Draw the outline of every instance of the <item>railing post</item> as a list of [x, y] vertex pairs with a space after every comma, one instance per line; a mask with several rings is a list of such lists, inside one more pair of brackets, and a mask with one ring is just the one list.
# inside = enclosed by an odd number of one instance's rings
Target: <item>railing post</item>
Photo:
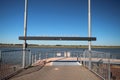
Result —
[[83, 64], [85, 67], [85, 52], [87, 51], [84, 51], [83, 54]]
[[56, 57], [56, 53], [54, 51], [54, 59]]
[[44, 56], [46, 56], [46, 60], [47, 60], [47, 56], [48, 58], [47, 53], [46, 51], [46, 55]]
[[2, 58], [2, 53], [0, 49], [0, 66], [1, 68]]
[[39, 53], [39, 60], [41, 60], [41, 53]]
[[32, 65], [34, 62], [34, 55], [32, 55]]
[[66, 51], [64, 51], [64, 57], [66, 57]]
[[35, 53], [35, 63], [37, 60], [37, 55]]
[[82, 64], [81, 56], [82, 56], [80, 53], [80, 57], [78, 58], [80, 58], [79, 62]]
[[79, 62], [79, 53], [77, 53], [77, 62]]
[[108, 80], [110, 80], [111, 76], [111, 75], [110, 72], [111, 74], [110, 65], [110, 54], [109, 52], [108, 61]]
[[23, 55], [22, 64], [22, 68], [25, 68], [25, 60], [26, 50], [27, 49], [23, 48]]
[[2, 59], [2, 54], [0, 49], [0, 63]]
[[91, 53], [92, 55], [91, 51], [88, 51], [89, 57], [89, 70], [91, 70]]
[[29, 52], [29, 67], [32, 63], [32, 59], [31, 56], [32, 58], [31, 51], [29, 51]]

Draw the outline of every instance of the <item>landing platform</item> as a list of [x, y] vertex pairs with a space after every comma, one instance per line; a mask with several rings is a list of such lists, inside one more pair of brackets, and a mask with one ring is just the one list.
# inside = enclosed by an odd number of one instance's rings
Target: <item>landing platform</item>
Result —
[[[54, 65], [49, 66], [45, 66], [38, 70], [32, 72], [28, 74], [20, 75], [22, 76], [15, 77], [9, 80], [101, 80], [100, 78], [84, 67], [80, 65], [73, 65], [75, 66], [67, 65], [68, 66], [62, 65], [63, 66], [59, 65], [56, 65], [56, 63], [51, 63], [54, 64]], [[32, 71], [34, 68], [33, 66], [33, 68]]]

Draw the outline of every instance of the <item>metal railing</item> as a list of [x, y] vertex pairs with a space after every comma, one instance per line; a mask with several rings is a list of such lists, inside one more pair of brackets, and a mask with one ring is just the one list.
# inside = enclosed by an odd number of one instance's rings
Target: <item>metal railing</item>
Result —
[[[41, 60], [45, 60], [49, 58], [54, 58], [58, 57], [65, 58], [69, 57], [76, 58], [76, 60], [80, 61], [85, 66], [93, 72], [99, 76], [104, 80], [110, 80], [110, 54], [108, 53], [100, 52], [96, 51], [92, 51], [84, 50], [86, 51], [80, 50], [76, 51], [68, 50], [60, 51], [62, 50], [44, 50], [34, 51], [26, 50], [25, 53], [25, 68], [29, 67], [30, 66], [36, 62], [36, 61]], [[23, 51], [25, 50], [3, 50], [5, 51], [0, 51], [0, 78], [1, 80], [6, 77], [12, 74], [21, 69], [23, 69], [22, 64], [23, 66]]]
[[[23, 54], [23, 50], [2, 50], [4, 51], [0, 51], [0, 80], [2, 80], [3, 78], [3, 80], [7, 78], [11, 75], [12, 75], [18, 71], [22, 69], [22, 62]], [[31, 61], [30, 63], [31, 59], [30, 61], [31, 55], [31, 54], [30, 50], [26, 50], [25, 67], [26, 66], [27, 67], [31, 65]]]
[[60, 51], [54, 50], [50, 50], [48, 51], [42, 51], [32, 52], [32, 64], [39, 60], [41, 60], [51, 58], [55, 58], [59, 57], [64, 58], [71, 57], [75, 57], [77, 61], [77, 57], [80, 57], [83, 52], [84, 51]]
[[99, 76], [104, 80], [110, 80], [110, 53], [101, 52], [95, 51], [91, 51], [85, 50], [87, 51], [84, 51], [83, 55], [85, 60], [84, 61], [84, 66], [85, 66], [91, 70], [93, 72]]

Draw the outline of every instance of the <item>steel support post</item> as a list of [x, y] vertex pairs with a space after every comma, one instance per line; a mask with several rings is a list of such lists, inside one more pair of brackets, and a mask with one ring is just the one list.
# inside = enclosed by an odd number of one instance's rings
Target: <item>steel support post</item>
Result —
[[[91, 0], [88, 0], [88, 37], [91, 37]], [[91, 41], [88, 41], [88, 46], [89, 44], [88, 48], [89, 52], [88, 51], [89, 55], [89, 70], [91, 70]]]
[[31, 51], [29, 51], [29, 67], [32, 63], [32, 58]]
[[110, 54], [109, 52], [108, 63], [108, 80], [110, 80], [111, 76], [111, 72], [110, 65]]
[[2, 60], [2, 54], [0, 49], [0, 63]]
[[[25, 5], [24, 18], [24, 37], [26, 38], [27, 34], [27, 0], [25, 0]], [[26, 65], [25, 61], [26, 49], [27, 45], [26, 44], [26, 39], [24, 41], [23, 48], [23, 58], [22, 67], [25, 68], [25, 63]]]

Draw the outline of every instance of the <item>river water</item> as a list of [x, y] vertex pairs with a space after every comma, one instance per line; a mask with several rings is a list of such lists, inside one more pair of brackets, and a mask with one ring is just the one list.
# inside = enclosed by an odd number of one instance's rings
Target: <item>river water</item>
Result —
[[[71, 52], [71, 54], [73, 55], [71, 56], [77, 56], [73, 54], [75, 53], [72, 53], [73, 52], [83, 52], [83, 51], [88, 49], [86, 48], [29, 48], [29, 49], [31, 52], [31, 54], [35, 54], [39, 52], [42, 52], [43, 54], [41, 54], [41, 58], [45, 58], [46, 57], [46, 53], [45, 55], [44, 53], [48, 52], [53, 54], [51, 54], [47, 55], [48, 58], [51, 57], [55, 56], [54, 55], [53, 51], [54, 53], [56, 51], [62, 53], [63, 57], [64, 56], [64, 52]], [[2, 54], [1, 56], [0, 54], [0, 59], [1, 57], [3, 61], [7, 63], [12, 63], [10, 62], [15, 63], [17, 63], [15, 64], [20, 63], [21, 63], [22, 59], [22, 51], [13, 51], [16, 50], [20, 50], [23, 48], [0, 48], [0, 50]], [[91, 50], [98, 51], [108, 53], [110, 53], [112, 56], [112, 58], [119, 59], [120, 59], [120, 48], [95, 48]], [[38, 57], [40, 55], [37, 55], [37, 59]], [[29, 56], [28, 54], [27, 56]]]
[[[43, 51], [47, 52], [52, 51], [70, 51], [68, 52], [75, 51], [83, 51], [88, 49], [86, 48], [29, 48], [29, 50], [31, 50], [34, 54], [34, 52]], [[91, 50], [98, 51], [107, 53], [111, 53], [110, 54], [118, 59], [120, 59], [120, 48], [94, 48]], [[16, 50], [19, 50], [23, 48], [0, 48], [1, 51]]]

